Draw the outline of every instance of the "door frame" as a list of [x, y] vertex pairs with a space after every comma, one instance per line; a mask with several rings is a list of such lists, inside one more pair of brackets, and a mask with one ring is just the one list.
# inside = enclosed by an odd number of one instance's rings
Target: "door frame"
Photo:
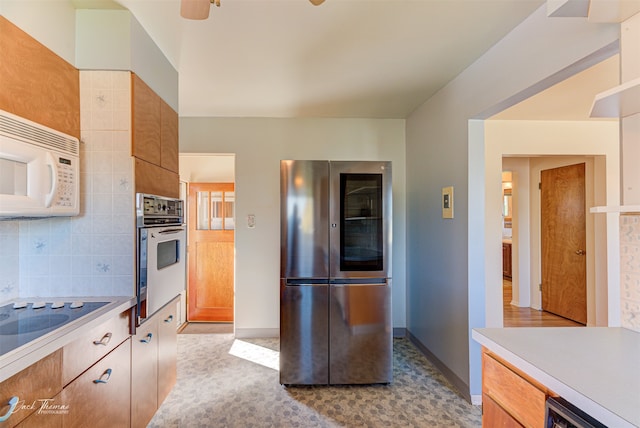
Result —
[[[468, 198], [469, 210], [480, 210], [484, 215], [469, 217], [468, 252], [469, 298], [484, 300], [484, 305], [469, 313], [475, 325], [483, 321], [485, 327], [503, 327], [502, 299], [501, 240], [502, 214], [501, 205], [502, 157], [534, 157], [563, 155], [570, 151], [577, 156], [594, 156], [594, 202], [587, 207], [619, 204], [619, 127], [616, 121], [571, 122], [507, 121], [469, 120], [469, 159], [480, 159], [469, 164], [469, 191]], [[616, 325], [616, 319], [619, 315], [619, 289], [607, 285], [619, 282], [619, 263], [616, 259], [619, 242], [618, 218], [615, 214], [589, 215], [594, 222], [595, 235], [593, 239], [595, 250], [596, 314], [594, 322], [596, 326]], [[516, 219], [513, 226], [519, 228]], [[517, 236], [514, 245], [518, 245]]]
[[[236, 153], [179, 153], [179, 175], [181, 183], [181, 197], [184, 201], [185, 213], [184, 212], [185, 219], [189, 219], [188, 194], [188, 186], [190, 182], [229, 182], [234, 183], [236, 196], [236, 208], [234, 214], [234, 219], [237, 230], [238, 225], [237, 206], [238, 192], [235, 173], [236, 167], [235, 163], [236, 157]], [[234, 238], [234, 261], [233, 272], [234, 282], [233, 286], [234, 292], [234, 310], [233, 317], [234, 335], [235, 333], [237, 312], [236, 297], [236, 281], [237, 277], [235, 257], [237, 249], [237, 240]], [[188, 299], [186, 285], [181, 300], [181, 318], [183, 322], [187, 322]], [[187, 230], [187, 262], [188, 264], [190, 239], [188, 231]], [[187, 285], [189, 280], [188, 269], [186, 269], [185, 278]]]

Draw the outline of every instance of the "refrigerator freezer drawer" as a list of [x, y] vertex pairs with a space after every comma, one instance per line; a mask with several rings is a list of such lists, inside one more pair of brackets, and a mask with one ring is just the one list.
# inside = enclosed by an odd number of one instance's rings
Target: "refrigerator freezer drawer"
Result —
[[330, 285], [330, 380], [330, 384], [350, 384], [391, 383], [393, 375], [393, 355], [391, 305], [391, 289], [387, 284]]
[[328, 289], [328, 285], [304, 284], [288, 285], [282, 280], [281, 285], [280, 338], [280, 383], [300, 385], [328, 384], [329, 378], [329, 356]]

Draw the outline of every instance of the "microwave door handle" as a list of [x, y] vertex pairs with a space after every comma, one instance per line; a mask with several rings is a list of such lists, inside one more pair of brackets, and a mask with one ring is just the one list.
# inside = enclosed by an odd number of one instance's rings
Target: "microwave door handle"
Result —
[[48, 208], [51, 206], [52, 202], [57, 190], [58, 184], [58, 177], [56, 165], [55, 160], [50, 152], [46, 152], [46, 164], [48, 167], [50, 174], [50, 182], [51, 184], [50, 191], [45, 197], [45, 207]]

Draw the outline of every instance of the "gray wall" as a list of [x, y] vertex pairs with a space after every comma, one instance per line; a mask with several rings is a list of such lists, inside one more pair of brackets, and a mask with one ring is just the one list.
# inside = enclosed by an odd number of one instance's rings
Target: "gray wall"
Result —
[[[566, 77], [569, 71], [562, 71], [618, 39], [618, 25], [589, 24], [585, 19], [546, 18], [546, 6], [542, 6], [508, 35], [418, 109], [407, 120], [407, 287], [407, 328], [414, 338], [441, 362], [450, 379], [463, 393], [477, 401], [481, 392], [480, 348], [470, 339], [471, 329], [485, 326], [485, 303], [484, 228], [486, 219], [484, 213], [484, 133], [482, 120], [468, 122], [472, 119], [482, 119]], [[440, 206], [441, 188], [451, 185], [455, 188], [454, 200], [455, 218], [451, 220], [442, 219]]]

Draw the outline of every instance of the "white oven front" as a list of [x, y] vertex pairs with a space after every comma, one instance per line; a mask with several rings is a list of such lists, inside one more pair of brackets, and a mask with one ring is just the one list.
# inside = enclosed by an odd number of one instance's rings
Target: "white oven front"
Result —
[[147, 227], [138, 228], [139, 251], [138, 258], [139, 263], [138, 270], [138, 314], [137, 321], [138, 325], [151, 316], [179, 294], [185, 289], [186, 263], [186, 228], [182, 225]]

